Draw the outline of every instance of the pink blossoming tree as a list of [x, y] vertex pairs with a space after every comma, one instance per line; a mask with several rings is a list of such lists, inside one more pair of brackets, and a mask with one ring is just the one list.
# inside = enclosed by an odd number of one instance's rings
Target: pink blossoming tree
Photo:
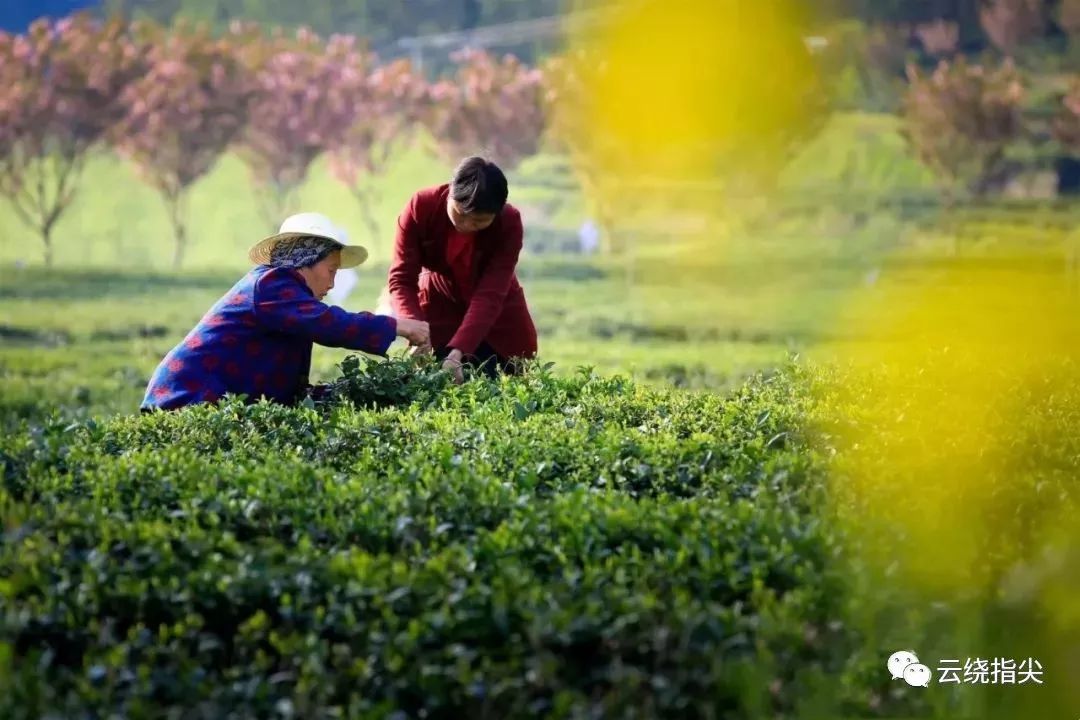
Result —
[[394, 152], [412, 142], [415, 127], [424, 113], [428, 100], [427, 83], [406, 59], [378, 65], [375, 55], [367, 57], [366, 71], [356, 99], [356, 112], [345, 133], [329, 146], [331, 169], [336, 179], [346, 186], [359, 204], [368, 234], [372, 239], [379, 236], [380, 226], [375, 213], [375, 204], [378, 199], [379, 182]]
[[348, 132], [365, 110], [362, 106], [366, 92], [368, 56], [351, 36], [334, 36], [325, 42], [307, 29], [301, 29], [294, 38], [278, 37], [268, 41], [249, 43], [245, 49], [245, 60], [252, 73], [255, 89], [248, 122], [238, 141], [238, 151], [250, 170], [268, 226], [276, 227], [283, 217], [295, 209], [295, 193], [307, 177], [311, 165], [327, 148], [341, 146]]
[[521, 161], [537, 152], [544, 130], [544, 91], [540, 69], [527, 67], [510, 55], [498, 59], [483, 51], [466, 49], [452, 56], [458, 67], [452, 77], [438, 81], [431, 88], [431, 105], [425, 121], [435, 141], [438, 153], [449, 163], [454, 164], [463, 157], [481, 154], [500, 164], [507, 170], [513, 170]]
[[119, 21], [101, 22], [80, 14], [56, 22], [38, 20], [22, 35], [0, 33], [0, 192], [11, 204], [17, 216], [37, 232], [43, 243], [45, 265], [53, 264], [53, 234], [57, 222], [75, 199], [84, 165], [123, 112], [121, 98], [128, 86], [144, 72], [145, 46], [134, 40], [127, 25]]
[[206, 28], [180, 24], [167, 34], [155, 29], [147, 57], [148, 71], [124, 92], [125, 116], [117, 126], [113, 138], [118, 151], [134, 163], [141, 177], [159, 192], [165, 203], [174, 236], [173, 266], [180, 267], [188, 244], [186, 202], [191, 186], [211, 170], [219, 158], [244, 128], [254, 93], [254, 82], [238, 55], [242, 37], [234, 32], [215, 39]]

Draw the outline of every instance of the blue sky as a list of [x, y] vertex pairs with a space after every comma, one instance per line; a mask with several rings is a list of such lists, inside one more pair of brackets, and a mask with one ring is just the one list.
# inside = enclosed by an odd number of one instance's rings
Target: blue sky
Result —
[[76, 10], [99, 5], [98, 0], [0, 0], [0, 28], [9, 31], [21, 31], [26, 29], [33, 20], [41, 16], [59, 17]]

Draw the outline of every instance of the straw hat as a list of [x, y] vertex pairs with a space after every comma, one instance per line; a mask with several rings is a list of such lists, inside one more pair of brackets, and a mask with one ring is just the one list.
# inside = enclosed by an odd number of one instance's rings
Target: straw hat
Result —
[[265, 238], [253, 246], [249, 251], [249, 258], [252, 262], [262, 265], [269, 264], [273, 250], [281, 241], [300, 237], [309, 236], [324, 238], [341, 245], [341, 268], [350, 268], [362, 264], [368, 257], [368, 251], [364, 247], [357, 245], [348, 245], [347, 234], [343, 229], [337, 226], [326, 216], [320, 213], [308, 212], [293, 215], [285, 219], [280, 228], [278, 233]]

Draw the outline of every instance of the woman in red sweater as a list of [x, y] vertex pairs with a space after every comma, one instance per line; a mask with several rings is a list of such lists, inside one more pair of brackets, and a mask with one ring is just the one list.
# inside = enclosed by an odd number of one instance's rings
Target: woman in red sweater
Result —
[[388, 285], [394, 312], [398, 318], [425, 321], [430, 325], [430, 345], [421, 349], [433, 352], [460, 383], [463, 363], [479, 365], [491, 376], [498, 370], [510, 373], [519, 369], [519, 360], [535, 357], [537, 350], [537, 333], [515, 270], [523, 242], [523, 227], [519, 211], [507, 202], [508, 190], [506, 177], [496, 165], [480, 157], [468, 157], [457, 166], [450, 183], [423, 189], [414, 194], [399, 216]]

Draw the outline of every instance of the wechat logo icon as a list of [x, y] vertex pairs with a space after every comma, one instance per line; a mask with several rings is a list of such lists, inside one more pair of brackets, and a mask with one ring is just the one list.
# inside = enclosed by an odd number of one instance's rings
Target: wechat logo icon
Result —
[[920, 663], [918, 658], [914, 652], [904, 650], [895, 652], [888, 659], [887, 666], [892, 679], [902, 679], [912, 687], [928, 687], [931, 677], [930, 667]]

